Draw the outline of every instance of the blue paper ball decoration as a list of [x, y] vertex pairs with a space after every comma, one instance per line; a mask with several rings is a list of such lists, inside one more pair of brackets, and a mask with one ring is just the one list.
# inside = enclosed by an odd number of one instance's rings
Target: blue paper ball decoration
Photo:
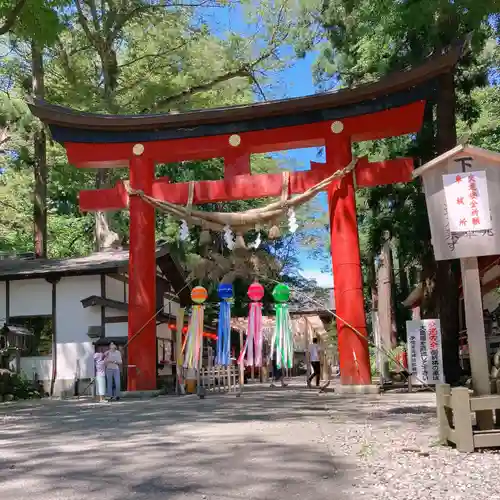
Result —
[[218, 295], [220, 299], [224, 300], [228, 300], [232, 298], [233, 296], [233, 288], [232, 284], [222, 283], [221, 283], [218, 288]]

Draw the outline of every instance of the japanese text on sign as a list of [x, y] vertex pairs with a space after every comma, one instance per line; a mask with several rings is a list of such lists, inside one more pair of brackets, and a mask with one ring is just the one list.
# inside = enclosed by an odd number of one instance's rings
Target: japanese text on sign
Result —
[[439, 320], [430, 319], [426, 320], [406, 321], [407, 327], [409, 370], [416, 378], [415, 382], [432, 385], [438, 383], [443, 382], [444, 378], [443, 374], [442, 359], [440, 325]]
[[479, 171], [477, 172], [466, 172], [455, 174], [449, 174], [443, 175], [443, 181], [449, 224], [451, 232], [459, 232], [482, 231], [491, 229], [491, 220], [487, 187], [486, 171]]

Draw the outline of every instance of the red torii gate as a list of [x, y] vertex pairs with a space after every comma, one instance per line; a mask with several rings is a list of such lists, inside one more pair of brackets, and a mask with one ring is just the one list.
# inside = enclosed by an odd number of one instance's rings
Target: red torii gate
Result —
[[[311, 170], [290, 173], [289, 194], [300, 193], [347, 165], [352, 159], [351, 146], [353, 142], [378, 139], [417, 132], [421, 126], [425, 102], [435, 91], [439, 76], [452, 70], [460, 54], [460, 49], [456, 48], [410, 71], [393, 74], [377, 82], [354, 89], [274, 102], [189, 112], [173, 115], [119, 116], [82, 113], [38, 101], [30, 107], [32, 112], [50, 126], [53, 137], [65, 146], [70, 163], [80, 168], [130, 168], [130, 187], [162, 200], [184, 205], [188, 202], [189, 183], [171, 184], [168, 178], [155, 178], [155, 164], [223, 157], [225, 164], [224, 178], [216, 181], [197, 181], [194, 187], [194, 204], [279, 196], [282, 190], [282, 174], [251, 175], [250, 154], [319, 146], [326, 148], [326, 163], [311, 163]], [[362, 385], [371, 384], [368, 342], [352, 331], [351, 326], [367, 337], [355, 201], [355, 186], [364, 187], [410, 181], [413, 167], [412, 159], [397, 159], [375, 163], [360, 161], [354, 171], [332, 184], [328, 190], [332, 255], [337, 314], [344, 321], [337, 321], [339, 352], [342, 384]], [[112, 188], [80, 192], [80, 208], [85, 211], [130, 209], [129, 316], [128, 323], [129, 339], [142, 328], [139, 339], [129, 345], [128, 364], [139, 367], [138, 374], [129, 373], [128, 390], [156, 389], [156, 338], [155, 309], [155, 209], [136, 195], [129, 199], [123, 183]]]

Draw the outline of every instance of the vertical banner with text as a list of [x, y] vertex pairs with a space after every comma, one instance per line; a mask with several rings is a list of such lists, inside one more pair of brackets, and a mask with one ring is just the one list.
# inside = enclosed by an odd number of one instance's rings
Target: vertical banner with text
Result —
[[423, 320], [406, 321], [408, 350], [408, 360], [409, 372], [414, 376], [413, 381], [416, 385], [424, 383], [430, 385], [444, 382], [444, 377], [442, 357], [442, 349], [440, 323], [439, 319], [427, 319]]

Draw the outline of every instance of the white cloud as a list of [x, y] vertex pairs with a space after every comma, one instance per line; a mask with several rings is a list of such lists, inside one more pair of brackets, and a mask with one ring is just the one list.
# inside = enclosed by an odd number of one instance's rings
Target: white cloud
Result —
[[320, 287], [325, 288], [333, 288], [333, 275], [330, 273], [324, 273], [319, 270], [311, 269], [306, 269], [300, 273], [307, 279], [313, 279], [317, 282]]

